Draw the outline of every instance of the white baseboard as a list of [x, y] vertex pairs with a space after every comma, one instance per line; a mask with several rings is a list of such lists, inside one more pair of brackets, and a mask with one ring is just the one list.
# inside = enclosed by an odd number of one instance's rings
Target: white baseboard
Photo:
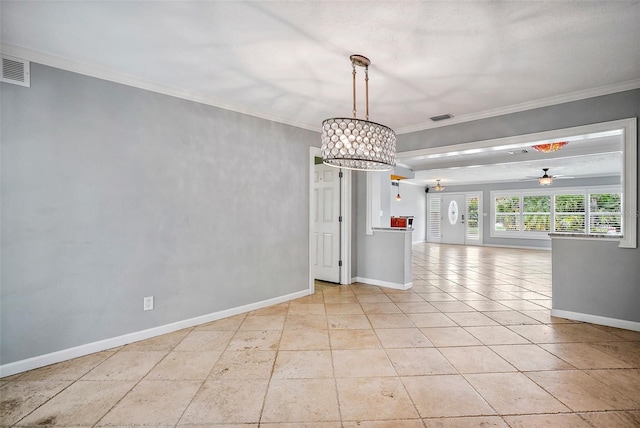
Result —
[[551, 247], [544, 247], [522, 246], [508, 245], [488, 244], [484, 244], [480, 246], [484, 246], [487, 247], [504, 248], [525, 249], [530, 250], [540, 250], [551, 251]]
[[588, 314], [574, 312], [556, 309], [551, 309], [550, 314], [555, 317], [563, 318], [578, 321], [618, 328], [636, 331], [640, 331], [640, 322], [636, 322]]
[[372, 279], [360, 277], [356, 277], [355, 280], [357, 282], [389, 288], [402, 290], [406, 290], [411, 288], [413, 284], [411, 281], [405, 284], [400, 283], [396, 283]]
[[53, 364], [121, 346], [134, 342], [150, 338], [206, 323], [270, 306], [306, 296], [310, 294], [310, 290], [306, 289], [301, 291], [241, 306], [156, 327], [94, 342], [10, 363], [0, 366], [0, 378]]

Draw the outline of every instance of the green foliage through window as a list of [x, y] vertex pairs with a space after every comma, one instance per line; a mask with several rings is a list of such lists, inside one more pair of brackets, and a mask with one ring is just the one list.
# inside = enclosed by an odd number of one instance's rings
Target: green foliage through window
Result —
[[543, 233], [556, 232], [579, 233], [612, 234], [621, 234], [621, 193], [597, 193], [543, 194], [529, 195], [518, 193], [516, 194], [494, 196], [495, 216], [494, 230], [498, 232], [538, 232]]

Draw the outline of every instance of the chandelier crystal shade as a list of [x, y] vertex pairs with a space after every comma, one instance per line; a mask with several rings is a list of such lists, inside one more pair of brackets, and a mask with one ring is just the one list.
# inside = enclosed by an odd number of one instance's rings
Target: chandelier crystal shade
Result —
[[[368, 94], [368, 67], [370, 63], [369, 59], [360, 55], [351, 55], [353, 82], [353, 118], [340, 117], [328, 119], [322, 122], [321, 155], [324, 163], [332, 166], [349, 169], [373, 171], [389, 171], [395, 166], [396, 146], [396, 136], [394, 131], [390, 128], [381, 124], [369, 121]], [[356, 118], [356, 66], [365, 67], [366, 107], [366, 120]]]
[[442, 186], [439, 179], [436, 179], [437, 183], [436, 186], [433, 187], [434, 191], [438, 192], [444, 190], [445, 188], [445, 186]]

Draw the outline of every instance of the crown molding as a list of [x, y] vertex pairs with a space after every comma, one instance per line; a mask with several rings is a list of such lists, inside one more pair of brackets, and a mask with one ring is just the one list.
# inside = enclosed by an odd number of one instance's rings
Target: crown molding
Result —
[[544, 107], [606, 95], [640, 88], [640, 79], [636, 79], [624, 82], [560, 95], [509, 106], [466, 115], [456, 116], [451, 119], [435, 123], [433, 122], [395, 129], [396, 134], [405, 134], [457, 124], [472, 121], [494, 117]]
[[[4, 54], [28, 60], [37, 63], [88, 76], [195, 102], [244, 114], [271, 121], [304, 129], [319, 132], [318, 127], [286, 118], [257, 111], [209, 97], [205, 97], [168, 86], [91, 65], [59, 56], [10, 44], [2, 43], [0, 47], [0, 51]], [[426, 123], [393, 129], [397, 135], [410, 133], [493, 117], [595, 97], [640, 88], [640, 78], [617, 84], [609, 85], [518, 104], [466, 115], [456, 116], [451, 119], [436, 123]]]
[[244, 114], [279, 123], [313, 131], [320, 132], [318, 127], [312, 127], [305, 123], [292, 121], [286, 118], [255, 111], [250, 109], [209, 97], [204, 97], [172, 87], [145, 80], [129, 75], [116, 72], [66, 58], [18, 46], [3, 43], [0, 47], [1, 53], [40, 64], [96, 78], [178, 98]]

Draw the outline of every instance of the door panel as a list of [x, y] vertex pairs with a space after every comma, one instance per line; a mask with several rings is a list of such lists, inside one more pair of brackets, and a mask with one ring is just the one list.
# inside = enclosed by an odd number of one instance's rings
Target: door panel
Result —
[[466, 222], [466, 199], [464, 195], [443, 195], [442, 213], [443, 213], [441, 225], [442, 237], [442, 243], [453, 244], [465, 244]]
[[338, 283], [340, 282], [340, 268], [339, 264], [340, 252], [340, 188], [339, 169], [322, 164], [315, 165], [314, 200], [314, 237], [316, 241], [312, 247], [316, 253], [311, 256], [315, 262], [314, 267], [315, 279]]

